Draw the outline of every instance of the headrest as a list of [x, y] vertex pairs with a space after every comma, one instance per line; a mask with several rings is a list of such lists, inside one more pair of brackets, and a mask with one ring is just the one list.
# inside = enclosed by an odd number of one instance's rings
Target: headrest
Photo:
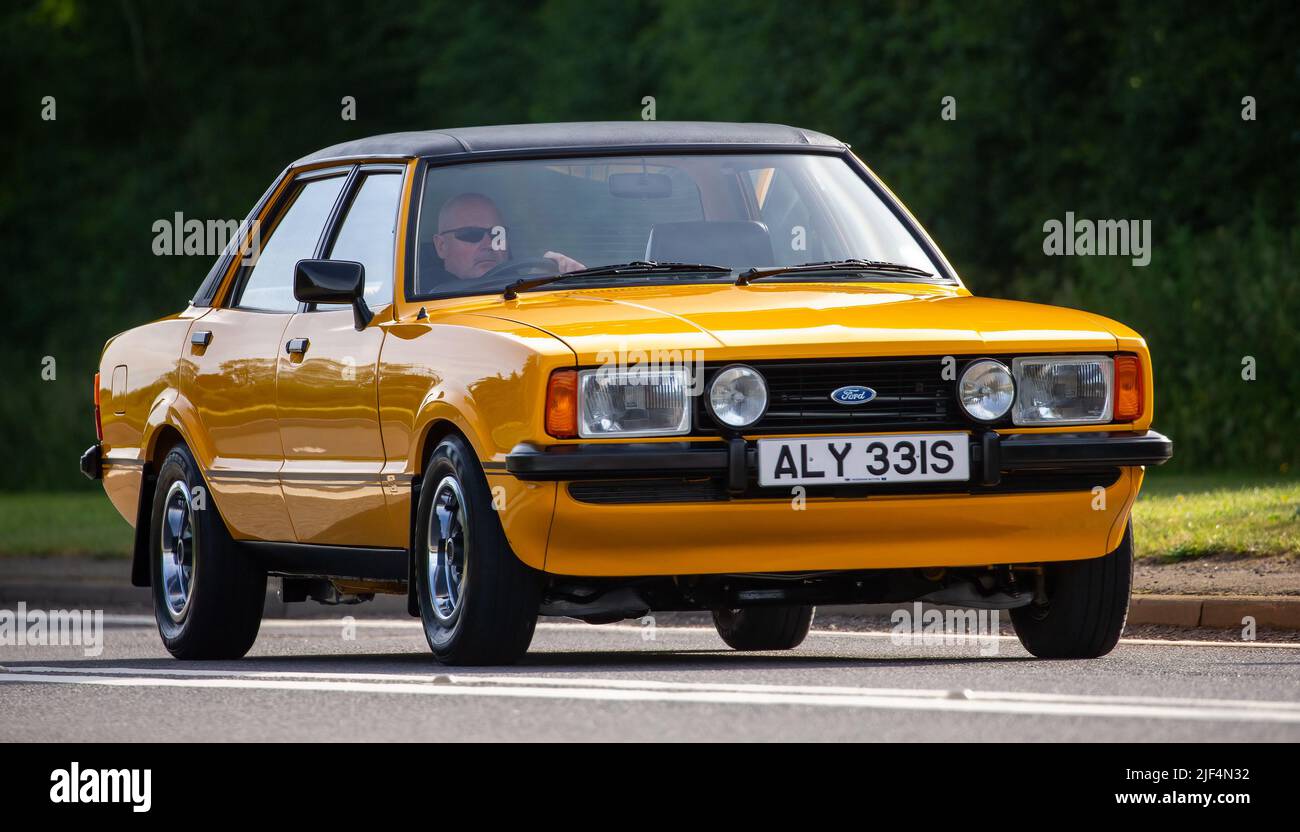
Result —
[[439, 288], [436, 284], [439, 276], [443, 274], [441, 258], [437, 254], [436, 248], [432, 240], [420, 241], [417, 262], [418, 270], [415, 283], [417, 295], [435, 291]]
[[755, 221], [692, 221], [656, 224], [652, 228], [646, 250], [646, 259], [651, 260], [709, 264], [734, 267], [769, 266], [775, 263], [768, 229], [765, 224]]

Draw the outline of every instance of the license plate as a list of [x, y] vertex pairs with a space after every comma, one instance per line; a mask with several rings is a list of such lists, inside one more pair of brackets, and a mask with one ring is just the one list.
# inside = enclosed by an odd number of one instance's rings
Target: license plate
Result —
[[969, 479], [969, 452], [967, 435], [963, 433], [810, 437], [758, 440], [759, 482], [761, 486], [811, 485], [932, 481], [960, 481]]

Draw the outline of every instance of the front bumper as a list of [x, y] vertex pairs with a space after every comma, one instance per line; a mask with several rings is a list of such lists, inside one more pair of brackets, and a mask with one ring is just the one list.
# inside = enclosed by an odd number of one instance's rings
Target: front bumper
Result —
[[516, 548], [547, 528], [543, 570], [557, 575], [620, 576], [777, 573], [932, 567], [960, 567], [1073, 560], [1102, 556], [1119, 544], [1144, 474], [1143, 467], [1168, 461], [1173, 443], [1153, 431], [1004, 435], [987, 431], [969, 434], [970, 480], [945, 483], [873, 483], [809, 487], [805, 500], [795, 500], [790, 489], [759, 487], [756, 445], [738, 436], [727, 441], [565, 445], [546, 448], [519, 446], [506, 456], [505, 470], [525, 494], [535, 491], [553, 498], [539, 504], [536, 523], [508, 522], [507, 534]]
[[[520, 480], [555, 481], [678, 475], [724, 476], [731, 491], [744, 491], [757, 470], [757, 449], [754, 443], [735, 436], [724, 442], [701, 443], [691, 442], [559, 445], [542, 448], [529, 445], [518, 446], [506, 457], [506, 469]], [[1172, 440], [1154, 431], [1000, 435], [995, 430], [971, 435], [969, 446], [972, 480], [986, 486], [997, 485], [1005, 472], [1054, 470], [1095, 469], [1101, 466], [1145, 466], [1162, 464], [1172, 457]]]

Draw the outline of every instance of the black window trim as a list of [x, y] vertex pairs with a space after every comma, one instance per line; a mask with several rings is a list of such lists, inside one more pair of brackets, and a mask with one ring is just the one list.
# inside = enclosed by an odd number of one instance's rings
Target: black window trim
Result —
[[225, 249], [210, 268], [190, 302], [195, 308], [211, 308], [217, 292], [254, 219], [261, 214], [266, 204], [289, 173], [289, 169], [285, 168], [273, 181], [256, 202], [239, 226], [234, 239], [229, 241]]
[[[405, 164], [381, 163], [364, 163], [353, 166], [335, 204], [328, 217], [313, 254], [313, 259], [325, 259], [332, 250], [352, 202], [359, 191], [364, 178], [371, 175], [394, 175], [403, 176], [407, 168]], [[314, 303], [299, 303], [298, 314], [321, 311], [350, 311], [341, 306], [335, 306], [322, 310]], [[400, 213], [401, 199], [399, 185], [399, 197], [395, 209]], [[396, 302], [395, 294], [393, 300], [378, 309], [386, 308]], [[396, 256], [396, 246], [392, 252], [395, 264]]]

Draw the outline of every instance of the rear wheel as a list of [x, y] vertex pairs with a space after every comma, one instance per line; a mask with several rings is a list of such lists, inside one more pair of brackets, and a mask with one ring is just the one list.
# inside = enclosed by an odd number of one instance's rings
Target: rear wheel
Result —
[[1132, 529], [1130, 523], [1117, 549], [1101, 558], [1044, 564], [1046, 601], [1012, 609], [1011, 616], [1017, 636], [1027, 650], [1038, 658], [1096, 658], [1109, 653], [1116, 645], [1126, 622], [1133, 574]]
[[442, 441], [435, 450], [424, 474], [416, 523], [416, 577], [420, 611], [426, 638], [436, 658], [444, 664], [475, 665], [513, 663], [526, 653], [535, 629], [541, 597], [541, 575], [520, 561], [510, 548], [495, 511], [485, 477], [474, 454], [464, 440], [453, 436]]
[[171, 450], [160, 465], [151, 514], [151, 581], [155, 616], [164, 645], [173, 656], [182, 659], [229, 659], [242, 657], [254, 643], [259, 630], [265, 598], [266, 572], [235, 545], [204, 487], [196, 462], [184, 444]]
[[735, 609], [719, 609], [713, 611], [715, 627], [723, 640], [735, 650], [750, 651], [781, 650], [797, 647], [809, 632], [815, 608], [811, 606], [770, 606]]

